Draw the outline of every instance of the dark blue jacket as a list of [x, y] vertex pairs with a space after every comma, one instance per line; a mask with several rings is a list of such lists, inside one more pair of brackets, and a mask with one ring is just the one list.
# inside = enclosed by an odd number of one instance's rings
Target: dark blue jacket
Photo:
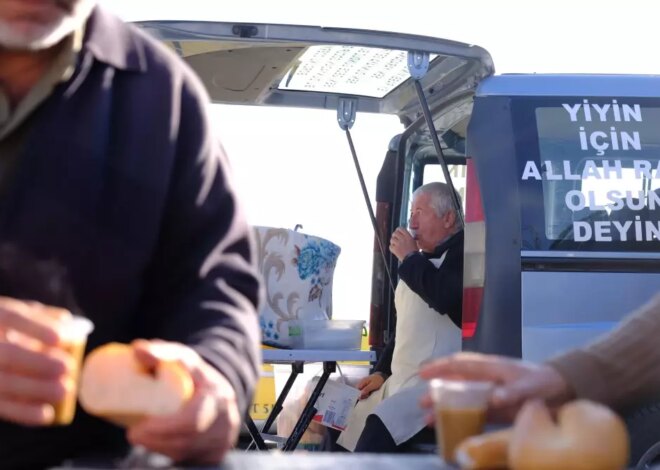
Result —
[[[74, 75], [48, 98], [25, 124], [29, 126], [17, 169], [0, 200], [0, 241], [16, 245], [40, 259], [52, 260], [65, 267], [79, 308], [97, 325], [88, 346], [143, 337], [178, 341], [193, 346], [203, 357], [222, 372], [236, 389], [242, 410], [246, 410], [258, 376], [259, 344], [257, 309], [260, 285], [253, 263], [253, 252], [247, 225], [226, 171], [228, 163], [218, 142], [214, 141], [205, 111], [209, 99], [197, 78], [176, 56], [159, 43], [98, 8], [87, 23], [85, 40]], [[0, 468], [38, 468], [57, 463], [63, 458], [124, 444], [122, 431], [80, 412], [73, 426], [33, 430], [0, 422]]]

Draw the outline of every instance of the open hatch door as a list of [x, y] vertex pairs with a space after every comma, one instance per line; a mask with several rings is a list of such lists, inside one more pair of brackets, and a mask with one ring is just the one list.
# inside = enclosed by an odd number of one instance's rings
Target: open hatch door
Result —
[[214, 103], [268, 106], [289, 106], [337, 110], [341, 97], [355, 99], [356, 112], [397, 114], [407, 127], [422, 113], [413, 80], [408, 68], [408, 52], [428, 53], [430, 60], [428, 70], [421, 81], [430, 109], [438, 103], [467, 90], [473, 90], [480, 81], [494, 72], [490, 55], [480, 47], [436, 38], [362, 30], [301, 26], [212, 22], [148, 21], [137, 24], [169, 46], [191, 66], [202, 79]]

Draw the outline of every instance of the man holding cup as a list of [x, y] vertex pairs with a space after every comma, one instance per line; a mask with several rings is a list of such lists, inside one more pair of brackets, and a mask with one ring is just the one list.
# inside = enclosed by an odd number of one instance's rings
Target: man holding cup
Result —
[[[216, 464], [235, 441], [258, 376], [259, 332], [256, 313], [260, 284], [254, 268], [251, 236], [234, 189], [223, 150], [211, 134], [206, 109], [208, 96], [197, 78], [174, 53], [96, 6], [95, 0], [0, 0], [0, 241], [15, 248], [16, 261], [0, 281], [0, 383], [0, 468], [46, 468], [71, 458], [120, 457], [130, 443], [181, 461]], [[147, 369], [165, 358], [179, 361], [195, 381], [193, 397], [173, 416], [148, 418], [124, 430], [78, 411], [70, 425], [71, 401], [75, 391], [82, 337], [71, 339], [71, 312], [85, 314], [95, 327], [87, 342], [88, 349], [110, 342], [133, 342], [136, 357]], [[17, 288], [17, 277], [24, 277], [25, 284]], [[42, 267], [52, 262], [57, 272]], [[0, 266], [12, 259], [0, 257]], [[67, 291], [72, 295], [50, 295]]]
[[[425, 364], [420, 373], [426, 379], [460, 379], [466, 381], [490, 381], [496, 386], [487, 404], [490, 418], [495, 421], [503, 422], [512, 421], [526, 400], [542, 399], [554, 408], [576, 398], [590, 399], [617, 408], [623, 408], [656, 401], [660, 388], [660, 348], [657, 341], [660, 330], [660, 291], [638, 309], [630, 314], [614, 330], [583, 347], [567, 351], [543, 363], [538, 364], [501, 356], [475, 353], [460, 353]], [[431, 409], [433, 402], [430, 393], [422, 401], [422, 406]]]
[[347, 450], [358, 452], [403, 452], [418, 439], [426, 438], [423, 413], [417, 408], [417, 401], [425, 386], [418, 376], [418, 369], [426, 361], [459, 351], [461, 347], [461, 329], [463, 258], [463, 231], [453, 205], [450, 186], [437, 182], [424, 185], [414, 191], [408, 230], [402, 227], [396, 229], [391, 237], [390, 250], [401, 262], [399, 269], [399, 280], [395, 294], [397, 321], [395, 336], [388, 344], [374, 372], [358, 384], [361, 394], [360, 400], [350, 416], [348, 426], [337, 439], [337, 444]]

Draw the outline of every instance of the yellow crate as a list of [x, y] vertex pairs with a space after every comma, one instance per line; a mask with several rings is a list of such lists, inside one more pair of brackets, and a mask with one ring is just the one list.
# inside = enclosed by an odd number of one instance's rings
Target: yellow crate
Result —
[[273, 370], [273, 366], [269, 364], [263, 364], [261, 375], [256, 388], [254, 399], [249, 411], [251, 418], [256, 421], [259, 420], [266, 420], [272, 409], [276, 400], [275, 391], [275, 384]]

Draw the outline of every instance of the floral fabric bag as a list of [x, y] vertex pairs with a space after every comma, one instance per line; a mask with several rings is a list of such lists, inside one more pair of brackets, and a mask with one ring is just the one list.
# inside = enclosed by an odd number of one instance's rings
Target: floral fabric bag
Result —
[[332, 282], [337, 259], [340, 253], [340, 247], [325, 239], [291, 230], [280, 228], [258, 226], [254, 228], [257, 242], [259, 268], [265, 282], [266, 298], [260, 314], [260, 324], [262, 331], [262, 342], [268, 345], [282, 347], [290, 347], [287, 321], [292, 320], [326, 320], [332, 318]]

